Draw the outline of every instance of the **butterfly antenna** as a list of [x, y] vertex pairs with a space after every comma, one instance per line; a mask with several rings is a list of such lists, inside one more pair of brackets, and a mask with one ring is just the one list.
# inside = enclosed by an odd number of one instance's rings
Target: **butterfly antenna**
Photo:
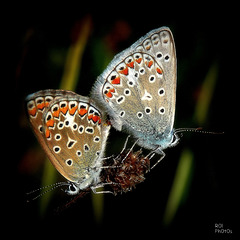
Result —
[[34, 190], [30, 192], [26, 193], [26, 195], [30, 195], [34, 193], [45, 189], [48, 189], [46, 190], [40, 194], [39, 194], [35, 197], [29, 200], [26, 201], [29, 202], [35, 200], [49, 192], [61, 186], [68, 185], [66, 182], [57, 182], [57, 183], [45, 186]]
[[215, 132], [202, 130], [202, 128], [200, 127], [198, 128], [180, 128], [175, 130], [174, 133], [174, 134], [186, 132], [193, 132], [205, 134], [224, 134], [224, 132]]

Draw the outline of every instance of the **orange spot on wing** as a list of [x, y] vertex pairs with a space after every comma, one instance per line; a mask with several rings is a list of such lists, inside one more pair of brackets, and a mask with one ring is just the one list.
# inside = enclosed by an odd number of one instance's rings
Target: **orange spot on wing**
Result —
[[54, 125], [54, 119], [52, 118], [46, 122], [47, 127], [53, 127]]
[[92, 118], [93, 122], [96, 123], [98, 121], [99, 117], [100, 116], [93, 115]]
[[91, 120], [93, 116], [93, 114], [89, 115], [88, 114], [88, 119]]
[[147, 46], [146, 49], [146, 50], [150, 50], [151, 46]]
[[75, 107], [71, 108], [69, 108], [69, 113], [72, 115], [74, 115], [77, 109], [77, 104]]
[[134, 62], [133, 61], [131, 62], [126, 64], [128, 67], [133, 68], [134, 68]]
[[157, 67], [156, 70], [159, 74], [162, 74], [162, 70], [161, 69]]
[[88, 119], [94, 121], [92, 122], [97, 123], [98, 121], [98, 124], [101, 124], [101, 118], [97, 115], [92, 114], [88, 116]]
[[124, 68], [124, 69], [119, 71], [119, 73], [126, 75], [128, 75], [128, 67]]
[[109, 90], [105, 95], [109, 98], [112, 98], [113, 95], [112, 94]]
[[117, 77], [110, 82], [113, 84], [120, 84], [120, 77]]
[[60, 109], [58, 108], [57, 110], [52, 112], [53, 117], [59, 118], [57, 117], [59, 117]]
[[136, 62], [139, 64], [141, 63], [142, 59], [143, 58], [139, 58], [135, 60], [137, 61]]
[[109, 98], [112, 98], [113, 96], [112, 92], [113, 94], [115, 91], [115, 89], [109, 89], [107, 93], [104, 94]]
[[39, 104], [37, 104], [37, 108], [41, 110], [45, 107], [45, 103], [43, 102]]
[[60, 111], [65, 115], [68, 110], [68, 105], [64, 106], [66, 107], [62, 107], [61, 106]]
[[48, 107], [50, 103], [49, 101], [45, 101], [45, 107]]
[[153, 61], [151, 61], [153, 60], [149, 61], [147, 66], [148, 66], [149, 69], [153, 64]]
[[46, 129], [45, 132], [45, 136], [46, 138], [50, 138], [50, 133], [49, 129]]
[[34, 116], [36, 115], [37, 109], [36, 107], [33, 108], [28, 110], [29, 115]]
[[87, 112], [88, 111], [84, 108], [81, 108], [78, 112], [81, 117], [83, 117]]

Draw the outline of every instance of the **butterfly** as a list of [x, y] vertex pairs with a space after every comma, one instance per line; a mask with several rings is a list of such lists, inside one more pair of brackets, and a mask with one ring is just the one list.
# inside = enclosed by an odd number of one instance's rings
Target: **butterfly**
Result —
[[96, 104], [92, 99], [82, 96], [70, 91], [60, 90], [43, 90], [30, 95], [26, 97], [28, 115], [30, 123], [37, 138], [51, 162], [61, 175], [69, 181], [69, 188], [67, 192], [70, 194], [76, 194], [81, 190], [89, 187], [94, 191], [98, 186], [103, 158], [107, 137], [109, 133], [110, 127], [106, 119], [106, 115]]
[[[116, 55], [106, 69], [98, 78], [92, 89], [90, 98], [82, 96], [70, 91], [60, 90], [43, 90], [30, 95], [26, 99], [29, 119], [36, 136], [55, 168], [69, 181], [67, 193], [76, 194], [81, 190], [91, 189], [97, 194], [96, 189], [102, 186], [109, 185], [112, 189], [111, 193], [126, 192], [143, 180], [149, 165], [149, 161], [156, 152], [162, 156], [152, 167], [156, 166], [165, 156], [164, 149], [175, 146], [179, 141], [178, 133], [188, 131], [211, 133], [190, 128], [173, 129], [174, 122], [176, 99], [176, 88], [177, 64], [175, 45], [172, 33], [168, 27], [162, 27], [151, 31], [127, 49]], [[136, 139], [135, 144], [152, 151], [145, 157], [140, 150], [133, 153], [132, 148], [127, 152], [124, 148], [120, 154], [106, 162], [107, 158], [103, 158], [107, 139], [111, 126], [120, 131], [124, 130]], [[107, 115], [111, 117], [109, 122], [107, 119]]]
[[127, 49], [116, 55], [106, 69], [98, 78], [92, 89], [91, 97], [101, 104], [104, 109], [110, 116], [112, 126], [120, 131], [124, 130], [138, 140], [138, 145], [151, 150], [162, 155], [161, 159], [158, 162], [165, 156], [164, 149], [175, 146], [179, 142], [178, 131], [173, 128], [174, 122], [176, 99], [176, 87], [177, 65], [175, 45], [173, 35], [169, 28], [162, 27], [151, 31]]

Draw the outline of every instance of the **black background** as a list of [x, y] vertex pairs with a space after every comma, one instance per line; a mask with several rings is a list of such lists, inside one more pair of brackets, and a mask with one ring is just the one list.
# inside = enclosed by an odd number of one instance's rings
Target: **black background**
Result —
[[[9, 64], [13, 68], [8, 77], [12, 76], [15, 90], [16, 130], [9, 157], [3, 186], [10, 192], [5, 197], [9, 211], [7, 224], [20, 235], [26, 238], [32, 238], [40, 236], [57, 237], [68, 237], [68, 239], [102, 237], [109, 239], [120, 237], [141, 237], [146, 236], [150, 238], [169, 239], [176, 236], [181, 237], [191, 236], [195, 239], [202, 237], [206, 239], [234, 239], [239, 231], [236, 218], [239, 214], [237, 197], [239, 190], [239, 177], [237, 165], [239, 160], [238, 149], [239, 128], [238, 119], [239, 47], [237, 21], [233, 6], [210, 6], [195, 2], [192, 6], [177, 5], [145, 2], [139, 6], [131, 8], [124, 2], [114, 2], [109, 8], [103, 3], [89, 7], [76, 5], [48, 6], [44, 5], [15, 6], [6, 18], [6, 23], [10, 45], [9, 52], [10, 59]], [[209, 112], [204, 129], [216, 131], [224, 131], [225, 135], [205, 135], [195, 134], [185, 135], [177, 147], [166, 150], [166, 157], [155, 169], [148, 174], [146, 180], [131, 192], [116, 196], [104, 195], [104, 217], [100, 224], [95, 223], [90, 193], [67, 209], [59, 210], [70, 198], [59, 189], [54, 191], [54, 196], [44, 216], [39, 215], [38, 200], [27, 203], [25, 193], [41, 186], [42, 165], [33, 171], [24, 165], [26, 156], [32, 148], [37, 148], [38, 144], [27, 122], [24, 106], [25, 96], [41, 89], [58, 88], [63, 71], [64, 58], [57, 66], [51, 65], [50, 52], [56, 51], [65, 53], [74, 38], [74, 27], [87, 16], [91, 17], [92, 24], [90, 36], [83, 57], [83, 62], [76, 92], [83, 95], [88, 95], [92, 85], [99, 74], [98, 66], [92, 66], [92, 45], [96, 39], [106, 39], [107, 35], [113, 32], [119, 22], [127, 26], [126, 37], [118, 41], [111, 50], [115, 54], [125, 49], [150, 30], [163, 26], [169, 26], [173, 33], [177, 50], [178, 68], [177, 101], [175, 127], [197, 127], [192, 117], [199, 89], [213, 63], [218, 63], [218, 77]], [[194, 161], [193, 174], [188, 193], [168, 228], [161, 223], [181, 152], [186, 146], [194, 152]], [[107, 149], [107, 154], [120, 151], [126, 135], [112, 130]], [[224, 234], [218, 235], [214, 233], [216, 223], [223, 223], [224, 228], [232, 229], [233, 234]], [[40, 150], [40, 158], [44, 159], [44, 153]]]

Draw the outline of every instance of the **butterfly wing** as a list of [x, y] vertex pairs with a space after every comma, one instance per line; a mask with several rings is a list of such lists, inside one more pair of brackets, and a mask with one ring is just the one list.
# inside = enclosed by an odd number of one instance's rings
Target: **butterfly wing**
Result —
[[43, 125], [42, 118], [43, 114], [48, 107], [50, 103], [56, 99], [56, 98], [60, 98], [66, 95], [71, 96], [77, 95], [74, 92], [62, 90], [55, 90], [50, 89], [46, 90], [41, 90], [35, 93], [28, 95], [26, 99], [27, 111], [30, 123], [33, 130], [38, 140], [45, 150], [45, 146], [44, 142], [45, 140], [43, 132]]
[[104, 105], [112, 119], [113, 126], [119, 130], [123, 127], [127, 129], [131, 134], [141, 140], [146, 139], [149, 143], [147, 147], [152, 149], [159, 145], [163, 147], [171, 141], [175, 110], [176, 82], [176, 57], [174, 40], [170, 29], [164, 27], [152, 31], [140, 39], [129, 48], [117, 55], [98, 79], [92, 91], [92, 96], [98, 99]]
[[[32, 105], [35, 104], [39, 96], [35, 99], [29, 97], [27, 100], [29, 100], [27, 105], [31, 123], [40, 142], [52, 163], [61, 174], [67, 179], [73, 182], [82, 182], [91, 177], [89, 173], [93, 168], [101, 166], [101, 158], [103, 154], [108, 133], [110, 128], [106, 123], [101, 111], [96, 107], [95, 103], [88, 98], [76, 94], [71, 92], [67, 92], [63, 91], [61, 97], [55, 97], [44, 110], [41, 116], [41, 121], [38, 117], [34, 118], [34, 109]], [[41, 123], [42, 125], [41, 132], [38, 126]], [[45, 101], [48, 96], [47, 94], [43, 97]]]

